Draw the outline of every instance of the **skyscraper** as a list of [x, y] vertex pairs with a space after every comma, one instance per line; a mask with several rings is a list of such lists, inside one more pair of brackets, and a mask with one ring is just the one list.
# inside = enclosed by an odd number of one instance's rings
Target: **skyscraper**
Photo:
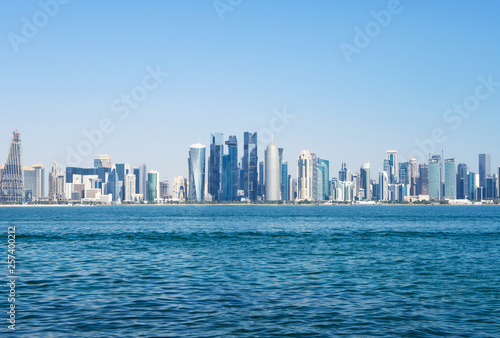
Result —
[[384, 171], [381, 171], [379, 175], [379, 199], [382, 201], [388, 201], [389, 199], [388, 179], [388, 173]]
[[490, 165], [491, 158], [490, 154], [479, 154], [479, 186], [483, 188], [487, 187], [486, 186], [486, 178], [491, 174], [491, 170]]
[[365, 190], [363, 196], [359, 196], [364, 200], [371, 200], [371, 193], [370, 172], [370, 163], [365, 163], [361, 166], [360, 173], [361, 184], [360, 188]]
[[307, 150], [302, 150], [298, 157], [297, 176], [297, 190], [298, 196], [296, 197], [300, 200], [306, 200], [313, 201], [313, 159], [310, 152]]
[[257, 132], [253, 133], [245, 132], [244, 135], [244, 154], [243, 159], [244, 181], [244, 190], [245, 196], [251, 200], [257, 200], [257, 191], [258, 185], [257, 181], [258, 177], [257, 172], [258, 159], [257, 150]]
[[136, 181], [136, 176], [132, 174], [129, 173], [125, 175], [124, 180], [124, 197], [123, 201], [134, 201], [134, 198], [136, 193], [135, 189], [136, 185], [135, 179]]
[[417, 183], [417, 194], [420, 195], [429, 195], [429, 164], [423, 163], [419, 165], [419, 175]]
[[399, 164], [399, 183], [402, 184], [409, 184], [410, 182], [409, 162], [402, 162], [400, 163]]
[[20, 134], [16, 129], [13, 133], [5, 166], [2, 172], [0, 187], [0, 201], [4, 203], [21, 203], [24, 199], [24, 180], [23, 175], [22, 152], [22, 146]]
[[351, 181], [350, 169], [347, 169], [346, 163], [347, 162], [343, 161], [339, 173], [339, 181]]
[[225, 161], [224, 179], [226, 183], [226, 185], [223, 189], [224, 200], [233, 201], [237, 199], [238, 181], [238, 154], [237, 139], [235, 135], [231, 135], [225, 143], [228, 149], [228, 154], [224, 156], [223, 161]]
[[178, 176], [174, 178], [172, 190], [172, 197], [173, 199], [177, 199], [180, 201], [184, 201], [186, 198], [186, 180], [183, 176]]
[[317, 191], [317, 200], [329, 200], [330, 191], [329, 168], [329, 161], [327, 160], [318, 158], [316, 167], [317, 173], [317, 183], [316, 187]]
[[147, 178], [147, 199], [148, 203], [152, 203], [157, 201], [159, 196], [159, 173], [156, 171], [152, 170], [148, 173]]
[[397, 151], [395, 150], [387, 150], [387, 158], [389, 166], [389, 170], [391, 170], [388, 172], [389, 178], [389, 183], [392, 184], [396, 184], [398, 181], [398, 170], [397, 165], [398, 167], [397, 155]]
[[467, 170], [467, 165], [463, 163], [459, 163], [458, 165], [457, 172], [457, 199], [467, 199], [469, 193], [468, 188], [469, 186]]
[[223, 133], [216, 133], [210, 135], [211, 139], [209, 159], [208, 170], [208, 192], [212, 197], [212, 199], [218, 201], [222, 200], [222, 175], [224, 150], [223, 147]]
[[200, 203], [204, 198], [205, 168], [205, 157], [206, 147], [199, 143], [197, 143], [190, 146], [189, 157], [188, 162], [189, 176], [189, 180], [188, 195], [190, 200], [194, 200]]
[[280, 190], [281, 196], [281, 200], [285, 201], [289, 200], [289, 188], [290, 182], [288, 172], [288, 162], [284, 161], [282, 161], [281, 166], [281, 186]]
[[410, 192], [410, 196], [416, 196], [417, 194], [417, 183], [419, 175], [419, 170], [417, 161], [415, 157], [412, 157], [409, 162], [409, 176]]
[[108, 177], [107, 190], [107, 194], [111, 194], [112, 196], [112, 201], [118, 201], [120, 198], [120, 192], [118, 175], [115, 168], [113, 168], [110, 173]]
[[269, 201], [276, 201], [280, 199], [280, 173], [279, 154], [278, 147], [274, 143], [270, 143], [266, 149], [265, 166], [265, 199]]
[[456, 199], [457, 190], [456, 185], [456, 176], [457, 178], [456, 166], [453, 158], [449, 159], [446, 159], [444, 164], [445, 170], [445, 188], [444, 197], [450, 199]]
[[138, 186], [140, 190], [135, 192], [142, 195], [144, 200], [148, 199], [147, 198], [147, 165], [144, 163], [139, 166], [139, 182]]
[[429, 198], [432, 200], [441, 200], [441, 176], [440, 161], [436, 158], [430, 158], [429, 161]]

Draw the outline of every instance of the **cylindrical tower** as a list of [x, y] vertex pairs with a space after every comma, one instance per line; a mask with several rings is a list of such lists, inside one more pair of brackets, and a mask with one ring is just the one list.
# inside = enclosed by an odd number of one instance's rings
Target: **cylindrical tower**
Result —
[[265, 199], [269, 201], [273, 201], [280, 200], [280, 184], [279, 161], [279, 153], [278, 148], [273, 142], [267, 146], [265, 161]]

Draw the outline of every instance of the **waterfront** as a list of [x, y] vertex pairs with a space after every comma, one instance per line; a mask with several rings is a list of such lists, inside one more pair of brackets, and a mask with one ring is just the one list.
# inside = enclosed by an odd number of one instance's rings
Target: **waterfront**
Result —
[[[180, 206], [115, 206], [84, 208], [2, 208], [2, 228], [6, 234], [7, 225], [16, 226], [17, 260], [17, 334], [33, 335], [78, 336], [188, 336], [196, 337], [289, 335], [298, 336], [370, 335], [395, 336], [409, 335], [496, 336], [500, 334], [500, 210], [492, 206], [235, 206], [184, 205]], [[8, 307], [4, 296], [0, 301], [1, 309]], [[7, 332], [6, 324], [0, 330]]]

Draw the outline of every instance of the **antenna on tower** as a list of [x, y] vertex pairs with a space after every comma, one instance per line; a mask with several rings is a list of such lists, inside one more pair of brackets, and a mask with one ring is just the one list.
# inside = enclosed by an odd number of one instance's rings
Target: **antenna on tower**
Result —
[[10, 128], [9, 128], [7, 123], [5, 123], [6, 128], [10, 131], [8, 132], [12, 132]]

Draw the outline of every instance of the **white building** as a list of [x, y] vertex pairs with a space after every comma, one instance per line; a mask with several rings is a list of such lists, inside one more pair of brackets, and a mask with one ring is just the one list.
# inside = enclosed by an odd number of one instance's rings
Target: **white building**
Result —
[[297, 194], [298, 192], [297, 200], [306, 200], [313, 201], [313, 160], [311, 155], [308, 150], [302, 150], [298, 157], [297, 172]]
[[279, 153], [278, 148], [273, 142], [267, 146], [265, 161], [265, 199], [269, 201], [275, 201], [280, 200], [280, 172]]

